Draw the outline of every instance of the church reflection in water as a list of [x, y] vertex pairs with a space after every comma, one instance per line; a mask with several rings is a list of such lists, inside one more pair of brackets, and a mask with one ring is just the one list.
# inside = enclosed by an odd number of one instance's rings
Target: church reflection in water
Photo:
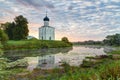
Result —
[[[46, 69], [51, 69], [61, 67], [58, 65], [62, 64], [58, 62], [60, 61], [56, 60], [60, 58], [60, 55], [59, 58], [57, 54], [48, 54], [50, 55], [45, 55], [39, 56], [38, 61], [38, 63], [37, 68]], [[71, 50], [73, 49], [71, 48], [67, 48], [63, 49], [64, 48], [60, 49], [60, 50], [61, 51], [57, 50], [57, 53], [61, 53], [64, 54], [65, 52], [65, 54]], [[56, 53], [56, 51], [54, 50], [51, 50], [55, 52], [51, 52], [53, 53]], [[49, 52], [51, 51], [46, 51]], [[45, 54], [45, 53], [44, 52], [44, 54]]]
[[[53, 55], [47, 55], [45, 56], [40, 56], [38, 59], [38, 66], [36, 67], [43, 69], [53, 69], [51, 68], [55, 67], [55, 56]], [[56, 65], [56, 67], [57, 67], [57, 66]]]

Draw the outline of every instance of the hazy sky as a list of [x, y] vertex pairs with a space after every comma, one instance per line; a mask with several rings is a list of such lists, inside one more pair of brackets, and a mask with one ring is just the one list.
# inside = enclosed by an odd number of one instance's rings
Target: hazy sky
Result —
[[0, 23], [11, 21], [16, 17], [14, 16], [22, 15], [28, 19], [29, 23], [29, 27], [30, 33], [28, 34], [38, 38], [38, 28], [42, 26], [43, 24], [43, 18], [45, 17], [46, 9], [48, 12], [48, 16], [50, 19], [50, 26], [51, 26], [55, 27], [56, 31], [56, 38], [57, 40], [64, 36], [68, 37], [70, 41], [74, 41], [93, 40], [100, 40], [104, 39], [106, 35], [114, 34], [116, 33], [120, 33], [120, 0], [0, 0]]

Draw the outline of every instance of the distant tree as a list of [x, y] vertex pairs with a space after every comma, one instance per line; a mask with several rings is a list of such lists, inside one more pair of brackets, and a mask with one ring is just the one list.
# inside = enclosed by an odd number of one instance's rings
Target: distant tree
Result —
[[89, 41], [78, 42], [74, 42], [75, 45], [102, 45], [102, 41], [100, 41], [88, 40]]
[[120, 34], [117, 34], [113, 35], [109, 35], [105, 37], [107, 38], [103, 40], [104, 44], [109, 45], [115, 45], [120, 46]]
[[69, 43], [69, 41], [67, 37], [63, 37], [61, 40], [64, 42]]
[[5, 44], [8, 39], [8, 37], [6, 33], [2, 30], [0, 28], [0, 40], [2, 44]]

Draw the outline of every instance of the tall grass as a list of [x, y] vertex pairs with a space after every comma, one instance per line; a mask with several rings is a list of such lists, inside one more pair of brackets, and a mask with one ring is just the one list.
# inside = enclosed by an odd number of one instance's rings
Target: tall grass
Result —
[[120, 60], [116, 61], [113, 61], [109, 63], [106, 63], [102, 64], [96, 68], [82, 69], [78, 68], [74, 71], [75, 72], [71, 74], [73, 75], [69, 75], [68, 73], [64, 73], [66, 74], [59, 79], [62, 80], [116, 80], [120, 79]]
[[113, 60], [107, 62], [106, 60], [104, 63], [102, 63], [96, 67], [88, 68], [75, 67], [68, 65], [70, 64], [64, 63], [63, 66], [65, 68], [61, 69], [56, 69], [55, 73], [54, 71], [53, 71], [49, 73], [45, 73], [50, 75], [46, 76], [43, 76], [39, 75], [33, 79], [39, 80], [43, 79], [44, 80], [119, 80], [120, 78], [120, 60], [116, 61], [111, 61]]

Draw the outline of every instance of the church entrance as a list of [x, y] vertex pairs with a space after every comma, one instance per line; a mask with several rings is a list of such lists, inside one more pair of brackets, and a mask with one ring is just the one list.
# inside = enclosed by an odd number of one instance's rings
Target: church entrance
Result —
[[49, 40], [51, 40], [51, 37], [49, 37]]

